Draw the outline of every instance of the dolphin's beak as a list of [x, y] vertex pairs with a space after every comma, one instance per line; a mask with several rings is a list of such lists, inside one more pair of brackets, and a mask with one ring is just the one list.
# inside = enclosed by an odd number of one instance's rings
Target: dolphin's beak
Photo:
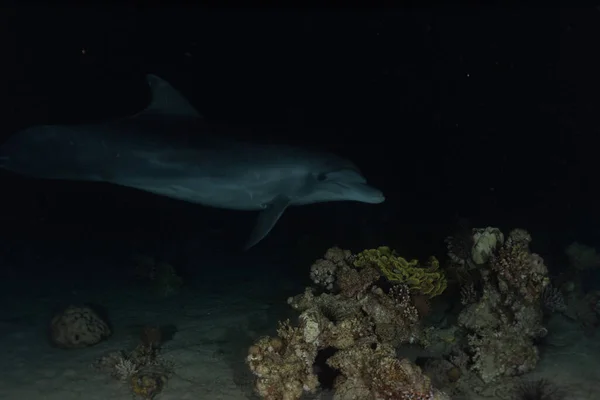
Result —
[[346, 183], [346, 182], [342, 184], [350, 191], [354, 194], [355, 200], [362, 202], [373, 204], [377, 204], [381, 203], [385, 201], [385, 196], [382, 191], [371, 186], [365, 183]]

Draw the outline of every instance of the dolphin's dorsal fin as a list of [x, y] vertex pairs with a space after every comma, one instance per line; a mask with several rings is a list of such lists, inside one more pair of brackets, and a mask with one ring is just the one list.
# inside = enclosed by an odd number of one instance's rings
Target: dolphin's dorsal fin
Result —
[[144, 115], [159, 115], [185, 117], [196, 118], [201, 118], [201, 116], [197, 111], [187, 100], [181, 93], [174, 88], [165, 80], [155, 75], [149, 74], [145, 76], [151, 90], [151, 102], [149, 106], [141, 112], [136, 115], [136, 117]]

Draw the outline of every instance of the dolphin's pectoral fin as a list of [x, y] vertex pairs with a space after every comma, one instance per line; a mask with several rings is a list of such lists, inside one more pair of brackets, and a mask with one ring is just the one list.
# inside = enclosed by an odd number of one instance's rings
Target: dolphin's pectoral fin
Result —
[[244, 249], [247, 250], [255, 245], [263, 239], [272, 229], [290, 203], [290, 198], [283, 195], [277, 195], [268, 206], [267, 208], [260, 212], [257, 222]]

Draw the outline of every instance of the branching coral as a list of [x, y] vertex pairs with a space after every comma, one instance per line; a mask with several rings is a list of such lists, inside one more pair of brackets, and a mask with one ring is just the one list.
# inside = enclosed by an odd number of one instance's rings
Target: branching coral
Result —
[[120, 358], [116, 364], [114, 365], [114, 369], [113, 376], [117, 379], [122, 382], [127, 382], [132, 376], [138, 372], [138, 365], [124, 354], [121, 353]]
[[439, 267], [439, 262], [435, 257], [431, 257], [426, 266], [419, 266], [418, 260], [414, 260], [409, 261], [399, 256], [388, 247], [383, 246], [376, 249], [365, 250], [357, 255], [354, 265], [359, 268], [366, 267], [371, 267], [379, 269], [386, 279], [391, 283], [400, 283], [408, 285], [411, 291], [429, 296], [434, 297], [442, 293], [447, 288], [447, 282], [444, 274]]
[[103, 356], [94, 362], [92, 365], [95, 369], [108, 373], [114, 378], [122, 382], [127, 382], [130, 377], [139, 369], [135, 362], [131, 360], [125, 352], [121, 351], [115, 351]]

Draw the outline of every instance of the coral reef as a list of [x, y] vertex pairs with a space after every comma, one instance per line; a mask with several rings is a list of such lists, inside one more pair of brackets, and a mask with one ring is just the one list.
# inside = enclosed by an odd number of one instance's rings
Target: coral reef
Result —
[[[304, 293], [288, 299], [288, 303], [300, 313], [298, 325], [294, 326], [288, 321], [280, 323], [276, 337], [261, 337], [249, 350], [246, 361], [256, 378], [256, 391], [261, 398], [268, 400], [298, 400], [304, 392], [314, 393], [320, 386], [318, 371], [315, 367], [316, 361], [326, 355], [321, 367], [335, 371], [335, 377], [330, 383], [335, 393], [334, 399], [390, 399], [407, 400], [411, 399], [430, 400], [447, 398], [444, 394], [431, 386], [429, 379], [407, 360], [400, 360], [395, 355], [395, 346], [407, 343], [423, 343], [425, 339], [418, 311], [413, 302], [409, 282], [381, 279], [381, 275], [385, 273], [377, 263], [371, 260], [394, 259], [393, 263], [380, 262], [392, 273], [391, 265], [409, 267], [385, 249], [357, 256], [336, 247], [327, 251], [323, 259], [317, 261], [311, 268], [311, 277], [317, 286], [306, 289]], [[436, 265], [422, 270], [441, 276]], [[434, 282], [415, 272], [422, 282]], [[414, 263], [410, 268], [419, 269]], [[431, 287], [442, 287], [432, 283]]]
[[100, 317], [93, 309], [88, 306], [77, 306], [71, 305], [53, 317], [50, 324], [49, 332], [51, 342], [58, 347], [63, 348], [77, 348], [88, 347], [96, 344], [111, 335], [111, 330], [107, 322]]
[[151, 400], [163, 390], [173, 372], [173, 365], [159, 355], [163, 336], [160, 327], [148, 326], [141, 331], [140, 342], [132, 351], [114, 351], [98, 359], [92, 365], [95, 369], [107, 373], [114, 378], [129, 385], [133, 394], [144, 400]]
[[409, 287], [412, 292], [426, 295], [430, 297], [434, 297], [440, 294], [446, 289], [447, 283], [444, 273], [439, 269], [439, 262], [435, 257], [431, 257], [426, 266], [419, 266], [418, 260], [413, 260], [409, 261], [399, 256], [388, 247], [383, 246], [376, 249], [372, 249], [366, 250], [358, 254], [354, 262], [354, 266], [361, 268], [368, 266], [378, 269], [389, 282], [394, 284], [398, 283], [405, 284]]
[[470, 286], [462, 289], [464, 307], [458, 317], [458, 323], [465, 338], [460, 344], [459, 352], [468, 357], [468, 362], [461, 365], [468, 368], [468, 373], [475, 373], [484, 383], [489, 384], [502, 377], [521, 375], [535, 368], [539, 357], [534, 341], [547, 333], [542, 325], [543, 313], [542, 309], [544, 294], [549, 295], [547, 287], [549, 283], [547, 268], [539, 255], [530, 252], [529, 247], [531, 236], [526, 231], [519, 229], [512, 230], [504, 242], [504, 236], [498, 229], [488, 227], [482, 230], [474, 230], [474, 242], [478, 243], [487, 235], [486, 244], [481, 246], [482, 252], [476, 251], [478, 260], [472, 260], [471, 265], [477, 265], [478, 278], [477, 295], [473, 294], [476, 286]]
[[[449, 270], [455, 273], [456, 280], [450, 280], [451, 290], [445, 291], [449, 282], [436, 257], [423, 267], [415, 260], [405, 260], [386, 246], [355, 253], [334, 247], [312, 265], [310, 275], [314, 285], [301, 294], [288, 299], [288, 304], [300, 314], [297, 326], [288, 321], [280, 324], [276, 337], [262, 337], [250, 349], [246, 362], [256, 377], [256, 392], [264, 399], [298, 400], [305, 392], [314, 393], [320, 388], [332, 388], [334, 399], [388, 400], [431, 399], [448, 398], [444, 393], [491, 396], [498, 390], [513, 390], [511, 382], [534, 369], [539, 361], [537, 342], [548, 333], [543, 324], [545, 314], [560, 312], [568, 316], [570, 304], [566, 302], [562, 291], [552, 287], [543, 258], [530, 250], [531, 236], [525, 229], [514, 229], [507, 236], [497, 228], [487, 227], [464, 232], [446, 239], [450, 261]], [[588, 325], [596, 326], [600, 309], [600, 294], [588, 293], [580, 302], [579, 313], [586, 309]], [[427, 350], [417, 360], [418, 366], [396, 355], [416, 350], [410, 345], [416, 345]], [[441, 314], [438, 309], [453, 295], [461, 298]], [[424, 326], [423, 316], [431, 314], [425, 321], [435, 322], [437, 326]], [[445, 301], [430, 304], [430, 299], [439, 296]], [[444, 314], [452, 309], [453, 315]]]

